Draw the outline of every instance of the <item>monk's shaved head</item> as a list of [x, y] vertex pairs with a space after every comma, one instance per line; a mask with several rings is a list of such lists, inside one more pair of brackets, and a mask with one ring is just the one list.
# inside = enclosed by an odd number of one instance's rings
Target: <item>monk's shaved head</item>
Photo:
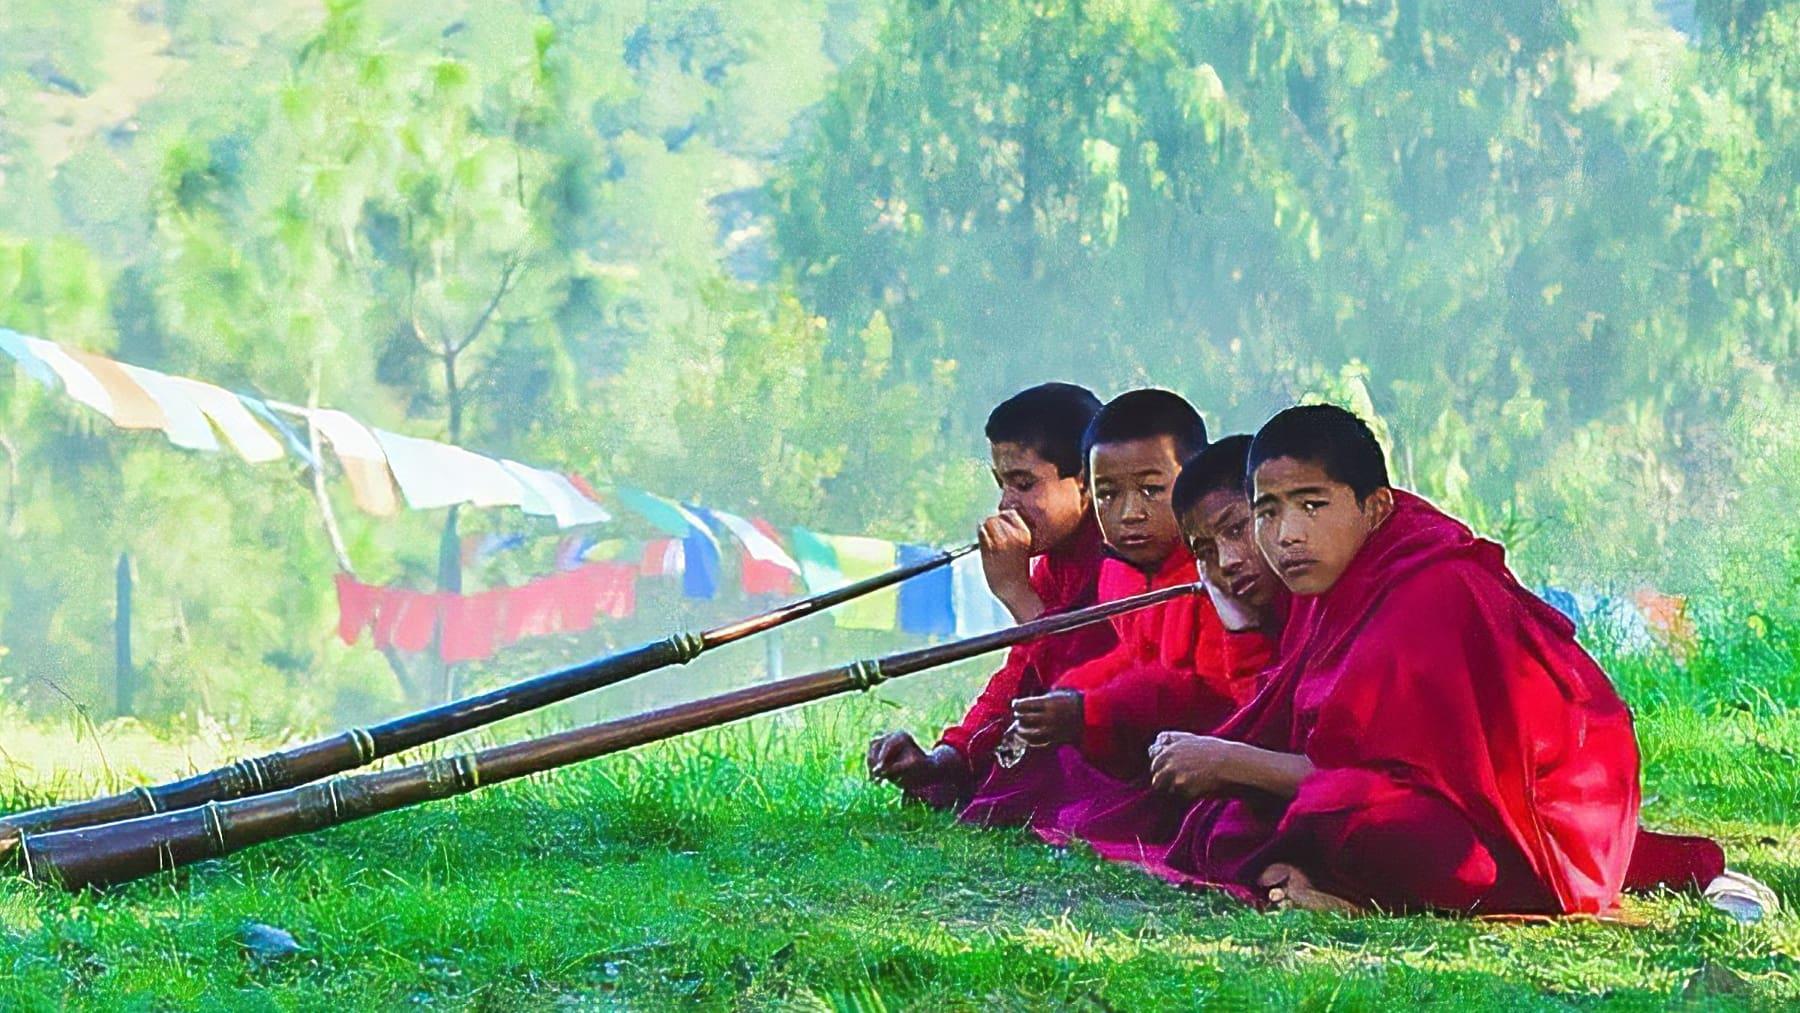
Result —
[[1144, 388], [1126, 392], [1107, 402], [1093, 418], [1084, 436], [1083, 454], [1088, 457], [1096, 445], [1167, 437], [1173, 443], [1178, 463], [1207, 447], [1207, 430], [1201, 415], [1185, 398], [1171, 391], [1153, 388]]
[[1391, 513], [1394, 501], [1381, 448], [1366, 424], [1346, 409], [1329, 405], [1309, 405], [1286, 409], [1267, 422], [1252, 441], [1247, 466], [1257, 543], [1271, 568], [1295, 595], [1319, 595], [1332, 588], [1371, 534]]
[[1079, 476], [1083, 469], [1083, 438], [1088, 426], [1101, 408], [1100, 400], [1085, 387], [1064, 382], [1046, 382], [1018, 392], [994, 408], [986, 421], [985, 436], [992, 444], [1011, 443], [1030, 451], [1056, 468], [1059, 477], [1070, 478]]
[[1378, 489], [1390, 486], [1384, 452], [1366, 423], [1352, 412], [1335, 405], [1323, 404], [1291, 407], [1273, 416], [1258, 432], [1251, 445], [1246, 471], [1246, 483], [1262, 463], [1283, 457], [1317, 464], [1331, 480], [1350, 487], [1360, 502]]
[[1231, 491], [1248, 500], [1246, 476], [1248, 472], [1248, 456], [1253, 437], [1241, 434], [1223, 437], [1186, 461], [1172, 491], [1173, 508], [1179, 516], [1186, 514], [1205, 497], [1215, 492]]

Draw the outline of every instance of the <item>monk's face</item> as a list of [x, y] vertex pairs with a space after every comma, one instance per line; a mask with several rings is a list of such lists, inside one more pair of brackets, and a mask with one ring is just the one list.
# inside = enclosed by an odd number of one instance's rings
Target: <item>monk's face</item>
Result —
[[1283, 457], [1262, 462], [1253, 475], [1252, 503], [1256, 540], [1270, 567], [1295, 595], [1318, 595], [1332, 588], [1373, 530], [1386, 519], [1393, 507], [1392, 489], [1380, 488], [1359, 502], [1350, 486], [1332, 479], [1319, 463]]
[[1219, 490], [1207, 494], [1181, 518], [1183, 533], [1209, 584], [1260, 613], [1267, 610], [1273, 601], [1279, 582], [1258, 546], [1248, 497], [1240, 491]]
[[1000, 491], [998, 511], [1015, 511], [1022, 517], [1031, 534], [1031, 550], [1034, 555], [1050, 551], [1065, 541], [1082, 525], [1089, 509], [1086, 487], [1079, 476], [1062, 477], [1054, 464], [1044, 459], [1033, 449], [1016, 442], [991, 442], [992, 473]]
[[1168, 496], [1180, 466], [1174, 439], [1164, 434], [1156, 437], [1096, 444], [1091, 450], [1088, 467], [1092, 500], [1106, 543], [1120, 556], [1140, 570], [1154, 572], [1181, 543], [1181, 534]]

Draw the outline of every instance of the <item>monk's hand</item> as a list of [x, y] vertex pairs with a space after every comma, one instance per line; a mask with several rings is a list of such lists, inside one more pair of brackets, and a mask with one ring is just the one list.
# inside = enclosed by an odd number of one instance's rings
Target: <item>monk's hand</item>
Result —
[[940, 746], [929, 753], [923, 750], [908, 732], [896, 731], [875, 738], [870, 745], [868, 755], [868, 769], [871, 779], [889, 781], [904, 789], [919, 789], [951, 779], [965, 766], [956, 750], [948, 745]]
[[1208, 579], [1205, 583], [1207, 593], [1216, 613], [1227, 630], [1233, 632], [1241, 632], [1260, 628], [1262, 619], [1256, 610], [1240, 599], [1231, 595], [1227, 589], [1216, 586]]
[[1236, 762], [1239, 743], [1213, 737], [1180, 732], [1162, 732], [1149, 749], [1151, 781], [1153, 788], [1184, 798], [1193, 798], [1221, 793], [1235, 783], [1232, 773]]
[[985, 579], [990, 589], [1002, 602], [1017, 621], [1023, 622], [1038, 617], [1044, 605], [1030, 585], [1030, 564], [1032, 548], [1032, 534], [1022, 516], [1017, 511], [1005, 510], [985, 519], [978, 529], [977, 538]]
[[1020, 698], [1014, 701], [1013, 712], [1019, 735], [1030, 746], [1037, 747], [1080, 743], [1085, 730], [1085, 713], [1081, 694], [1073, 690], [1058, 690], [1040, 696]]

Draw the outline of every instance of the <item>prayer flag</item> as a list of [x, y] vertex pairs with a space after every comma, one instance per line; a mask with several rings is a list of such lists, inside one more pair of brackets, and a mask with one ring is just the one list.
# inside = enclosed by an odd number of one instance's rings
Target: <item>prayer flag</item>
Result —
[[54, 388], [59, 384], [55, 371], [32, 351], [25, 336], [5, 328], [0, 328], [0, 347], [15, 359], [27, 375], [47, 387]]
[[187, 397], [224, 436], [239, 456], [249, 463], [265, 463], [281, 459], [285, 456], [280, 443], [258, 422], [244, 402], [237, 396], [219, 387], [184, 377], [166, 376], [166, 380], [182, 391]]
[[576, 535], [564, 538], [559, 542], [555, 557], [555, 564], [559, 570], [565, 571], [577, 569], [582, 566], [586, 554], [597, 542], [591, 535]]
[[716, 543], [704, 537], [698, 530], [684, 538], [682, 543], [684, 560], [683, 577], [683, 594], [689, 598], [711, 600], [717, 596], [720, 558]]
[[679, 503], [634, 487], [618, 486], [617, 492], [621, 502], [642, 516], [653, 526], [674, 537], [683, 538], [696, 531], [712, 543], [714, 550], [718, 549], [717, 539], [702, 520]]
[[467, 503], [480, 507], [521, 505], [526, 495], [519, 481], [498, 461], [451, 444], [411, 437], [377, 429], [374, 433], [410, 509], [432, 509]]
[[579, 570], [555, 574], [534, 583], [546, 588], [554, 608], [554, 619], [552, 633], [579, 633], [590, 629], [593, 624], [597, 599], [597, 590], [589, 575]]
[[834, 589], [848, 583], [840, 569], [836, 549], [823, 537], [801, 527], [796, 527], [791, 530], [794, 556], [798, 562], [808, 593], [815, 594]]
[[560, 528], [611, 521], [610, 513], [583, 493], [563, 475], [503, 458], [499, 463], [525, 491], [521, 505], [525, 512], [542, 516], [553, 516]]
[[635, 590], [637, 574], [636, 568], [627, 564], [615, 563], [595, 563], [586, 568], [586, 572], [591, 572], [597, 589], [596, 612], [614, 619], [629, 618], [635, 611]]
[[361, 583], [349, 574], [340, 572], [335, 577], [339, 608], [338, 634], [343, 643], [353, 646], [375, 618], [380, 598], [379, 589]]
[[956, 636], [965, 637], [977, 635], [1013, 625], [1012, 618], [989, 588], [978, 555], [973, 553], [960, 557], [951, 564], [952, 596]]
[[501, 635], [502, 645], [511, 645], [527, 637], [543, 636], [557, 632], [560, 618], [560, 606], [555, 594], [556, 588], [545, 580], [508, 589]]
[[776, 566], [794, 574], [800, 573], [800, 567], [772, 536], [767, 534], [746, 518], [721, 510], [713, 509], [710, 514], [738, 540], [751, 560]]
[[480, 536], [467, 536], [464, 541], [464, 562], [472, 562], [482, 560], [506, 551], [522, 547], [526, 542], [525, 535], [516, 532], [504, 534], [491, 532]]
[[164, 433], [171, 443], [184, 448], [206, 452], [219, 452], [220, 445], [206, 416], [182, 387], [173, 382], [173, 378], [161, 372], [121, 363], [117, 366], [153, 400], [165, 419]]
[[[899, 586], [899, 619], [901, 630], [920, 635], [949, 636], [955, 634], [955, 616], [952, 600], [953, 581], [950, 568], [941, 566], [937, 569], [915, 576]], [[898, 561], [900, 565], [919, 563], [938, 555], [937, 550], [927, 546], [903, 544], [898, 547]]]
[[[884, 540], [858, 536], [826, 536], [835, 550], [840, 571], [847, 582], [854, 582], [881, 574], [894, 568], [896, 556], [896, 544]], [[898, 596], [897, 588], [890, 588], [871, 593], [839, 606], [832, 612], [840, 628], [854, 629], [893, 630], [896, 624]]]
[[166, 430], [169, 420], [159, 404], [121, 365], [109, 359], [89, 353], [76, 351], [68, 353], [72, 358], [86, 368], [106, 392], [112, 410], [105, 413], [117, 427], [127, 429], [151, 429]]
[[641, 575], [648, 577], [658, 577], [679, 576], [685, 568], [684, 542], [679, 539], [657, 539], [646, 543], [640, 570]]
[[[751, 595], [772, 595], [785, 597], [793, 594], [800, 565], [789, 560], [792, 568], [773, 562], [766, 562], [749, 555], [746, 547], [746, 554], [740, 561], [740, 580], [745, 593]], [[762, 535], [778, 547], [775, 529], [763, 519], [751, 520], [752, 529]]]
[[447, 664], [487, 659], [495, 653], [500, 618], [507, 590], [490, 590], [470, 595], [451, 595], [444, 608], [444, 628], [440, 643], [440, 656]]
[[374, 628], [374, 644], [379, 649], [391, 648], [408, 653], [419, 653], [427, 648], [436, 629], [445, 600], [455, 596], [435, 593], [425, 593], [403, 588], [379, 588]]
[[352, 490], [353, 498], [359, 508], [377, 516], [390, 516], [397, 512], [399, 506], [387, 460], [380, 444], [372, 433], [358, 421], [344, 412], [332, 409], [307, 409], [302, 411], [324, 442], [329, 443], [337, 455]]
[[106, 389], [87, 367], [78, 362], [58, 345], [38, 338], [21, 336], [30, 351], [59, 377], [65, 391], [77, 401], [110, 418], [114, 410], [111, 398]]
[[309, 468], [318, 469], [321, 463], [313, 453], [310, 439], [302, 436], [284, 420], [279, 417], [259, 398], [250, 395], [236, 394], [237, 398], [244, 409], [274, 429], [292, 454], [304, 462]]

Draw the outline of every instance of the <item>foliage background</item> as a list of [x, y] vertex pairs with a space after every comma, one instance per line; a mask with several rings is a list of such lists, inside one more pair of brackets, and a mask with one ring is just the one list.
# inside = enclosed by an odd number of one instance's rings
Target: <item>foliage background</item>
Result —
[[[1797, 376], [1800, 7], [1756, 0], [1440, 3], [1417, 0], [891, 0], [502, 0], [486, 3], [9, 0], [0, 11], [0, 325], [294, 402], [314, 398], [376, 424], [824, 529], [951, 544], [989, 507], [979, 426], [995, 399], [1041, 378], [1076, 378], [1106, 395], [1147, 382], [1182, 390], [1220, 433], [1245, 430], [1297, 397], [1339, 399], [1378, 419], [1399, 478], [1509, 542], [1529, 576], [1583, 586], [1701, 591], [1726, 628], [1788, 656], [1799, 615]], [[443, 679], [333, 640], [332, 554], [300, 470], [187, 453], [111, 426], [19, 376], [1, 380], [0, 679], [10, 707], [108, 711], [114, 560], [135, 559], [140, 717], [161, 725], [266, 734], [392, 713]], [[360, 517], [334, 487], [352, 561], [364, 580], [467, 587], [515, 582], [548, 568], [555, 537], [513, 513]], [[747, 609], [740, 599], [698, 607], [652, 589], [634, 623], [524, 649], [457, 676], [474, 685]], [[531, 547], [464, 574], [444, 543], [486, 530], [532, 532]], [[882, 635], [833, 633], [827, 624], [788, 637], [790, 664], [892, 646]], [[611, 708], [756, 674], [739, 658], [611, 696]]]

